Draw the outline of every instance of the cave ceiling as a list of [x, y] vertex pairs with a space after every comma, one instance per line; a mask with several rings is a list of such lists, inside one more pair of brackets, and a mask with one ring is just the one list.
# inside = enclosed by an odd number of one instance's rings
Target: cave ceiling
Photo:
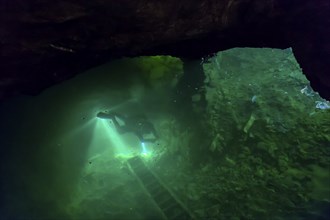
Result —
[[330, 15], [330, 0], [309, 1], [305, 0], [185, 0], [180, 1], [174, 0], [155, 1], [145, 0], [96, 0], [92, 1], [82, 0], [1, 0], [0, 9], [0, 40], [1, 55], [0, 66], [1, 70], [0, 79], [0, 101], [18, 94], [27, 94], [34, 95], [51, 86], [66, 80], [83, 71], [116, 58], [146, 55], [170, 55], [188, 59], [199, 59], [204, 56], [220, 51], [236, 47], [258, 47], [285, 48], [291, 47], [305, 75], [310, 81], [313, 88], [323, 97], [330, 100]]

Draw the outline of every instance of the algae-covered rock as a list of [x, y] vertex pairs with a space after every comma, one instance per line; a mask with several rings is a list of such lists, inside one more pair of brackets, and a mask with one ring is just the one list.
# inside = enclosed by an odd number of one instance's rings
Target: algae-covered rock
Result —
[[183, 65], [182, 61], [178, 58], [169, 56], [142, 56], [144, 57], [132, 58], [132, 63], [137, 66], [138, 71], [142, 73], [144, 78], [153, 86], [157, 87], [158, 86], [164, 86], [169, 85], [174, 86], [179, 80], [183, 73]]

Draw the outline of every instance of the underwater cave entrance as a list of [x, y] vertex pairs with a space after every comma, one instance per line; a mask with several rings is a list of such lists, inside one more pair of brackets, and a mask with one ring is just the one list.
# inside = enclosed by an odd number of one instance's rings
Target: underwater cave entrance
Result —
[[[329, 114], [328, 103], [311, 90], [290, 50], [239, 48], [217, 53], [208, 59], [190, 61], [164, 56], [133, 58], [118, 60], [91, 70], [52, 88], [35, 97], [20, 97], [1, 107], [2, 143], [10, 149], [4, 162], [9, 176], [5, 185], [5, 195], [12, 197], [12, 202], [7, 204], [6, 215], [13, 216], [23, 215], [33, 218], [98, 218], [143, 219], [159, 216], [157, 208], [137, 183], [126, 164], [127, 159], [140, 155], [146, 165], [196, 218], [214, 218], [223, 219], [229, 216], [252, 219], [265, 218], [271, 213], [280, 218], [284, 216], [294, 217], [324, 215], [321, 210], [329, 206], [329, 173], [330, 159]], [[140, 140], [133, 132], [120, 134], [108, 120], [96, 120], [96, 114], [105, 111], [114, 111], [128, 115], [139, 112], [147, 116], [160, 137], [156, 142], [146, 144], [144, 149]], [[146, 154], [145, 149], [152, 150]], [[22, 126], [14, 127], [18, 123]]]

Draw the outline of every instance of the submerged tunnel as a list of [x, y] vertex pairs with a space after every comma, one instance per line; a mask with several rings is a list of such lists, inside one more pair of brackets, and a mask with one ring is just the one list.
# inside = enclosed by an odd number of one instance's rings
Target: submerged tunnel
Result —
[[231, 219], [267, 219], [272, 216], [276, 219], [330, 219], [330, 111], [329, 44], [330, 6], [326, 0], [313, 3], [306, 1], [201, 1], [172, 1], [152, 2], [143, 0], [118, 2], [112, 1], [23, 1], [13, 0], [0, 2], [1, 61], [0, 90], [1, 219]]

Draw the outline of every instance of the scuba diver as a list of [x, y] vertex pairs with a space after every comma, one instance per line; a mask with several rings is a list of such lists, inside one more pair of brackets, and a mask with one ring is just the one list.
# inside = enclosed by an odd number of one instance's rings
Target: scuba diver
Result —
[[[103, 112], [99, 112], [97, 115], [98, 118], [105, 119], [111, 119], [113, 122], [115, 126], [117, 131], [121, 134], [125, 133], [130, 132], [134, 133], [140, 140], [142, 143], [147, 142], [155, 142], [158, 138], [158, 136], [155, 129], [153, 125], [150, 121], [148, 121], [147, 117], [143, 115], [125, 116], [114, 112], [108, 113]], [[119, 122], [124, 122], [122, 123]]]

